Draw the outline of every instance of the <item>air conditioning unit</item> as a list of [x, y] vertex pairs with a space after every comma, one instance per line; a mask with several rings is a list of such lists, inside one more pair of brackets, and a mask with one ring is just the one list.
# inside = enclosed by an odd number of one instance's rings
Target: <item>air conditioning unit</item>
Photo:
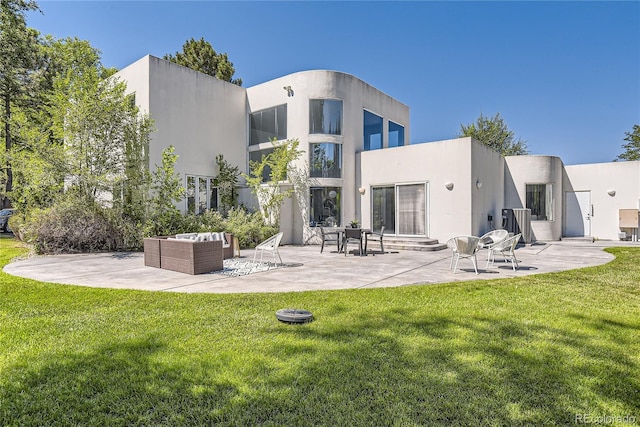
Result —
[[515, 229], [513, 233], [522, 233], [521, 241], [522, 241], [526, 244], [531, 244], [531, 238], [532, 234], [531, 225], [531, 210], [529, 209], [517, 208], [512, 209], [513, 213], [514, 220], [517, 231]]
[[504, 208], [506, 209], [502, 209], [501, 228], [507, 230], [510, 234], [515, 234], [515, 221], [513, 215], [513, 209]]

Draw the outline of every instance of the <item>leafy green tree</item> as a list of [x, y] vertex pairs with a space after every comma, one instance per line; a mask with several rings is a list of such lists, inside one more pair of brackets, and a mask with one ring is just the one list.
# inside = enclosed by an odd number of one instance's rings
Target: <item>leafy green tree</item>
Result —
[[510, 130], [498, 112], [493, 118], [487, 118], [481, 114], [475, 123], [471, 123], [467, 125], [461, 125], [460, 132], [457, 137], [472, 137], [497, 152], [504, 156], [519, 155], [524, 155], [528, 153], [526, 142], [519, 139], [515, 139], [514, 132]]
[[629, 142], [621, 147], [625, 148], [625, 152], [619, 155], [616, 160], [636, 161], [640, 159], [640, 125], [633, 125], [633, 128], [631, 132], [626, 132], [624, 140]]
[[[11, 123], [12, 125], [12, 109], [23, 102], [29, 92], [32, 70], [36, 67], [38, 52], [38, 32], [27, 27], [25, 16], [27, 11], [39, 10], [36, 2], [31, 0], [1, 0], [0, 5], [0, 86], [1, 110], [0, 119], [2, 123], [2, 131], [7, 159], [13, 145]], [[13, 182], [13, 175], [11, 165], [7, 160], [2, 178], [4, 185], [1, 204], [8, 205], [7, 193], [12, 190]]]
[[232, 62], [229, 61], [227, 53], [216, 53], [211, 44], [203, 38], [199, 40], [192, 38], [184, 42], [182, 52], [176, 52], [175, 56], [170, 54], [164, 55], [163, 59], [167, 60], [192, 69], [215, 77], [221, 80], [233, 83], [240, 86], [242, 85], [242, 79], [233, 79], [235, 69]]
[[[272, 142], [274, 149], [271, 153], [262, 156], [261, 161], [250, 161], [250, 175], [242, 174], [251, 190], [254, 195], [258, 198], [263, 216], [270, 224], [279, 224], [281, 207], [284, 200], [291, 197], [296, 193], [294, 187], [283, 190], [280, 185], [287, 180], [288, 174], [294, 167], [294, 162], [304, 153], [298, 149], [299, 143], [298, 139], [288, 140], [280, 143], [274, 138]], [[270, 168], [269, 179], [267, 183], [263, 182], [263, 173], [266, 168]]]
[[109, 77], [113, 70], [101, 66], [99, 52], [87, 42], [76, 39], [53, 40], [48, 38], [43, 46], [49, 71], [41, 77], [49, 83], [40, 85], [45, 93], [40, 94], [42, 105], [36, 112], [21, 108], [15, 116], [20, 143], [14, 146], [11, 156], [16, 174], [16, 183], [10, 197], [25, 211], [35, 208], [46, 208], [54, 204], [62, 189], [79, 194], [78, 200], [98, 200], [105, 202], [112, 197], [113, 204], [122, 219], [139, 225], [144, 222], [144, 193], [148, 190], [147, 153], [152, 120], [140, 113], [126, 92], [125, 84]]
[[67, 59], [67, 67], [63, 74], [55, 77], [53, 92], [48, 101], [48, 111], [52, 119], [51, 127], [54, 139], [65, 142], [61, 145], [66, 162], [62, 165], [67, 187], [71, 186], [84, 195], [95, 198], [110, 193], [124, 178], [126, 166], [127, 145], [139, 132], [150, 133], [149, 117], [140, 115], [137, 108], [126, 94], [126, 85], [118, 80], [105, 77], [110, 75], [110, 70], [103, 67], [100, 63], [98, 51], [87, 42], [77, 40], [67, 44], [73, 58]]
[[152, 172], [152, 179], [150, 205], [150, 212], [148, 218], [146, 235], [167, 235], [174, 234], [181, 231], [182, 216], [180, 210], [176, 207], [176, 203], [182, 200], [185, 194], [185, 189], [182, 187], [180, 177], [175, 171], [175, 164], [178, 158], [175, 153], [175, 146], [169, 146], [162, 151], [162, 165], [156, 165], [156, 170]]
[[221, 211], [225, 216], [230, 209], [236, 206], [237, 193], [236, 188], [240, 174], [238, 166], [231, 166], [224, 158], [222, 154], [216, 156], [215, 162], [218, 168], [218, 173], [213, 181], [214, 184], [218, 189], [221, 205]]

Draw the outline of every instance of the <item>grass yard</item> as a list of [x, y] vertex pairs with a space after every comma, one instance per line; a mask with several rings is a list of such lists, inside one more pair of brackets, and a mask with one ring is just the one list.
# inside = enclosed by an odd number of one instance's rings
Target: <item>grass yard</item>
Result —
[[[604, 266], [512, 279], [368, 290], [236, 295], [186, 294], [96, 289], [42, 283], [0, 274], [0, 425], [235, 425], [411, 426], [416, 425], [563, 425], [586, 422], [614, 425], [640, 424], [640, 248], [613, 248], [616, 260]], [[303, 308], [313, 312], [317, 320], [307, 325], [288, 325], [277, 322], [274, 311], [283, 308]], [[0, 266], [24, 252], [12, 239], [0, 239]]]

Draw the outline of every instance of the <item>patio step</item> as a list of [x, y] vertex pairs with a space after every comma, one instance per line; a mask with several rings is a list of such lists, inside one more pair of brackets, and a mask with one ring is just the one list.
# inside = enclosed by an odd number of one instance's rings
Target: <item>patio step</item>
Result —
[[447, 248], [446, 244], [439, 243], [438, 241], [439, 240], [421, 237], [406, 237], [386, 236], [385, 234], [384, 243], [385, 250], [390, 249], [401, 250], [424, 251], [439, 251]]

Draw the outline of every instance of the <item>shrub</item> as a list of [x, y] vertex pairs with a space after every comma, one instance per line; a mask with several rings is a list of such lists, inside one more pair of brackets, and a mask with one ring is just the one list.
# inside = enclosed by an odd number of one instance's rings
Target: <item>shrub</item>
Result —
[[123, 249], [123, 238], [121, 230], [117, 229], [110, 220], [108, 212], [92, 200], [69, 198], [59, 202], [47, 209], [33, 211], [25, 222], [23, 235], [26, 241], [32, 244], [37, 253], [75, 253], [109, 251]]
[[260, 212], [250, 213], [241, 208], [234, 208], [229, 211], [224, 230], [233, 234], [237, 237], [242, 248], [255, 247], [258, 243], [275, 234], [279, 231], [278, 227], [266, 224]]

